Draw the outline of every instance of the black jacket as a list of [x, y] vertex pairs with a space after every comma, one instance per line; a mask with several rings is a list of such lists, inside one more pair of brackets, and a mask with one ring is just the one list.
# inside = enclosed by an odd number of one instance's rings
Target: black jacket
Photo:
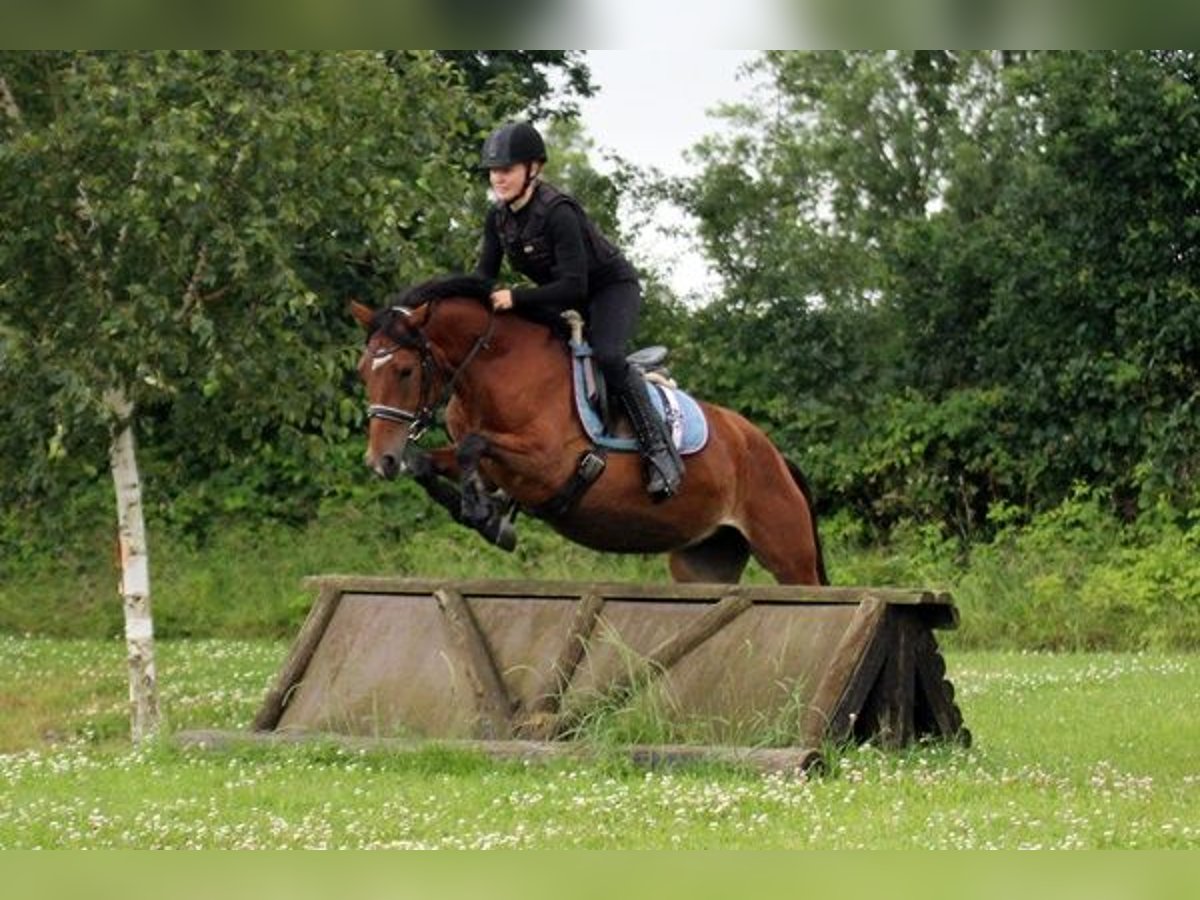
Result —
[[493, 205], [487, 216], [476, 274], [492, 281], [498, 276], [503, 257], [507, 256], [513, 269], [531, 280], [536, 287], [520, 287], [513, 290], [514, 306], [518, 308], [536, 306], [560, 311], [569, 308], [582, 308], [590, 295], [600, 288], [621, 281], [637, 281], [637, 271], [620, 252], [601, 234], [575, 199], [546, 183], [539, 183], [528, 203], [514, 214], [504, 202]]

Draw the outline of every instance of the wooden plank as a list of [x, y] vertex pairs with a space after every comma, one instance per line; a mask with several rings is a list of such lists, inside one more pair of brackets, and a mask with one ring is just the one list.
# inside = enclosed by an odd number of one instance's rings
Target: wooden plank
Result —
[[333, 584], [322, 586], [305, 620], [273, 685], [269, 690], [251, 726], [256, 731], [269, 731], [275, 728], [295, 688], [302, 680], [306, 670], [341, 600], [342, 591]]
[[596, 594], [606, 600], [660, 600], [711, 603], [715, 597], [744, 596], [758, 603], [856, 605], [869, 597], [890, 604], [932, 607], [946, 617], [945, 609], [954, 609], [950, 594], [933, 590], [862, 587], [841, 587], [790, 585], [740, 585], [691, 583], [669, 584], [634, 584], [610, 582], [590, 583], [509, 579], [495, 580], [441, 580], [418, 578], [345, 575], [325, 575], [304, 579], [307, 585], [315, 587], [334, 586], [345, 592], [429, 596], [438, 588], [451, 587], [465, 597], [479, 596], [575, 599], [585, 592]]
[[662, 643], [647, 655], [641, 668], [628, 673], [615, 681], [604, 693], [619, 695], [627, 694], [641, 685], [662, 675], [686, 655], [694, 650], [753, 605], [753, 601], [744, 596], [729, 595], [724, 597], [691, 621], [676, 634]]
[[891, 623], [888, 651], [874, 691], [878, 707], [878, 738], [883, 747], [905, 747], [915, 739], [914, 708], [916, 687], [915, 646], [920, 634], [918, 622], [902, 608], [889, 609]]
[[665, 672], [747, 610], [753, 606], [753, 600], [745, 595], [733, 593], [725, 595], [722, 599], [690, 622], [679, 633], [665, 641], [648, 655], [648, 663], [656, 672]]
[[963, 726], [962, 714], [954, 702], [954, 686], [945, 679], [945, 665], [932, 633], [925, 632], [915, 646], [915, 662], [917, 695], [914, 701], [915, 712], [928, 718], [936, 736], [944, 739], [958, 741], [967, 747], [970, 742], [970, 734]]
[[[331, 744], [353, 752], [377, 752], [407, 754], [426, 752], [432, 747], [467, 753], [479, 753], [497, 761], [548, 762], [566, 759], [590, 760], [597, 757], [610, 758], [614, 748], [592, 746], [582, 743], [515, 740], [445, 740], [432, 742], [326, 733], [284, 732], [259, 733], [212, 730], [195, 730], [174, 733], [171, 740], [186, 749], [213, 752], [235, 751], [250, 746], [292, 746], [305, 743]], [[765, 773], [800, 775], [821, 769], [823, 761], [819, 750], [802, 747], [771, 748], [695, 745], [628, 745], [622, 749], [626, 757], [635, 764], [649, 767], [678, 766], [714, 763], [749, 768]]]
[[801, 743], [810, 746], [818, 746], [826, 740], [841, 741], [853, 731], [853, 717], [858, 714], [883, 664], [885, 653], [887, 603], [875, 598], [868, 598], [862, 602], [838, 644], [829, 667], [817, 687], [801, 722]]
[[445, 618], [451, 638], [450, 644], [456, 651], [475, 692], [478, 713], [485, 737], [496, 738], [511, 735], [515, 705], [508, 693], [485, 639], [464, 598], [457, 590], [441, 587], [432, 592]]
[[[630, 666], [630, 670], [615, 679], [600, 692], [607, 698], [623, 699], [659, 677], [731, 622], [753, 606], [753, 601], [744, 596], [732, 595], [724, 597], [691, 621], [675, 635], [665, 641], [645, 656], [643, 660]], [[558, 734], [569, 729], [574, 720], [565, 718], [556, 724]]]
[[558, 727], [558, 715], [562, 700], [580, 663], [585, 655], [586, 645], [594, 629], [604, 604], [604, 599], [596, 593], [585, 592], [580, 599], [561, 650], [542, 684], [533, 695], [535, 699], [517, 728], [518, 735], [526, 738], [549, 739]]

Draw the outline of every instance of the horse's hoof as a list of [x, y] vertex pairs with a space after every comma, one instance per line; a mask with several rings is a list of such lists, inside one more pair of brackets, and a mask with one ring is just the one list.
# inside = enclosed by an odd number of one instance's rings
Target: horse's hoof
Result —
[[510, 552], [515, 549], [517, 542], [517, 535], [512, 519], [506, 516], [497, 515], [474, 526], [486, 540], [503, 550]]

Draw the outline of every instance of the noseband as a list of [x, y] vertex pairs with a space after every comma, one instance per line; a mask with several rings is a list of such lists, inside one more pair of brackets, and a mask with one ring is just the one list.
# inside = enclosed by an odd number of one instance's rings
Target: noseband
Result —
[[[436, 416], [437, 410], [447, 402], [460, 376], [479, 353], [489, 345], [494, 331], [495, 311], [489, 307], [488, 323], [484, 333], [478, 337], [459, 365], [452, 369], [443, 368], [438, 362], [423, 331], [415, 325], [410, 325], [408, 333], [401, 336], [392, 335], [389, 323], [383, 327], [385, 336], [392, 341], [392, 346], [372, 352], [373, 367], [382, 366], [397, 350], [413, 348], [417, 350], [421, 372], [421, 388], [417, 410], [408, 410], [381, 404], [369, 404], [367, 411], [368, 420], [376, 418], [395, 423], [410, 425], [408, 440], [418, 442]], [[431, 401], [433, 374], [449, 375], [444, 380], [444, 388], [436, 401]], [[392, 311], [411, 319], [412, 311], [405, 306], [393, 307]]]

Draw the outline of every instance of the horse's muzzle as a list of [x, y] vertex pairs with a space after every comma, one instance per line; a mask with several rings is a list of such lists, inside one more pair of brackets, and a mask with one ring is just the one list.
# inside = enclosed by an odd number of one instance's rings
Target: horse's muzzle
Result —
[[378, 476], [388, 480], [393, 479], [406, 471], [407, 466], [403, 458], [393, 453], [388, 452], [381, 454], [373, 460], [368, 452], [366, 459], [367, 466]]

